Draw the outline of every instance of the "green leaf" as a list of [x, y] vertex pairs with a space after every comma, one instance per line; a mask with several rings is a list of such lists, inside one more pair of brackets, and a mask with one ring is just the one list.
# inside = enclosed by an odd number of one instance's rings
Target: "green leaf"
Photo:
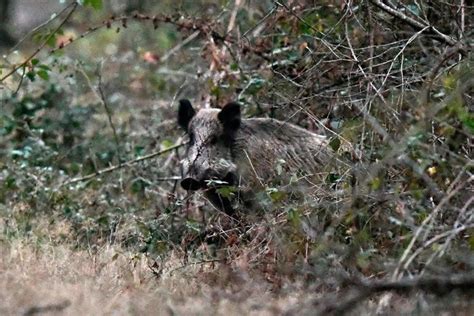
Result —
[[264, 85], [266, 82], [266, 80], [262, 78], [258, 77], [252, 77], [247, 84], [247, 89], [246, 93], [252, 95], [253, 95], [264, 87]]
[[10, 176], [8, 176], [6, 180], [5, 179], [4, 184], [5, 188], [10, 189], [16, 188], [16, 179], [14, 177]]
[[341, 142], [338, 137], [335, 137], [330, 140], [329, 145], [333, 150], [333, 151], [337, 151], [340, 148]]
[[201, 230], [201, 225], [197, 222], [193, 220], [190, 219], [186, 221], [186, 227], [191, 230], [196, 232], [200, 232]]
[[83, 0], [82, 2], [84, 6], [89, 6], [95, 9], [95, 10], [99, 10], [102, 9], [102, 0]]
[[468, 241], [470, 249], [473, 251], [474, 251], [474, 234], [470, 237], [469, 237]]
[[422, 142], [425, 137], [426, 136], [422, 133], [424, 132], [419, 132], [414, 135], [409, 136], [407, 141], [407, 145], [410, 146], [415, 146]]
[[272, 200], [272, 202], [277, 203], [282, 201], [286, 199], [287, 195], [285, 192], [281, 191], [278, 191], [270, 193], [270, 196]]
[[138, 194], [139, 193], [143, 193], [145, 189], [145, 188], [149, 186], [149, 183], [148, 183], [141, 179], [137, 179], [132, 182], [131, 189], [132, 193]]
[[0, 115], [0, 135], [2, 136], [10, 134], [15, 128], [17, 125], [17, 124], [14, 119], [11, 118], [5, 115]]
[[215, 86], [213, 86], [210, 91], [211, 95], [218, 97], [221, 95], [221, 90], [219, 86], [217, 85]]
[[55, 48], [57, 40], [56, 36], [56, 32], [55, 34], [52, 34], [48, 39], [46, 43], [47, 43], [47, 45], [53, 48]]
[[33, 149], [29, 146], [24, 146], [26, 147], [11, 150], [11, 154], [14, 158], [17, 157], [29, 158], [31, 156]]
[[370, 185], [372, 189], [372, 190], [376, 190], [380, 189], [381, 185], [382, 185], [382, 181], [380, 177], [376, 177], [370, 181]]
[[166, 139], [161, 142], [161, 146], [162, 150], [165, 150], [173, 146], [174, 144], [171, 140], [167, 139]]
[[463, 119], [462, 120], [463, 124], [473, 133], [474, 133], [474, 116], [471, 115], [467, 117]]
[[359, 268], [364, 270], [369, 268], [370, 266], [370, 261], [367, 254], [363, 253], [360, 253], [356, 258], [356, 263]]
[[46, 66], [48, 65], [40, 64], [42, 65], [38, 65], [37, 67], [44, 70], [49, 70], [47, 71], [51, 70], [50, 67]]
[[333, 173], [329, 173], [326, 178], [326, 182], [329, 183], [333, 184], [337, 182], [341, 177], [339, 174]]
[[32, 59], [31, 62], [32, 65], [37, 65], [39, 62], [39, 60], [37, 59]]
[[36, 74], [35, 71], [32, 70], [32, 71], [27, 72], [26, 75], [31, 81], [34, 81], [35, 79]]
[[472, 132], [474, 132], [474, 115], [470, 113], [469, 113], [467, 109], [463, 107], [457, 111], [458, 113], [458, 117], [463, 124]]
[[220, 188], [219, 187], [216, 191], [218, 192], [218, 194], [225, 198], [231, 198], [235, 195], [236, 189], [235, 187], [231, 186], [225, 186]]
[[[134, 148], [135, 156], [140, 157], [138, 156], [143, 156], [145, 152], [145, 148], [142, 146], [137, 146]], [[168, 146], [165, 147], [168, 148]]]
[[408, 4], [407, 7], [414, 15], [419, 16], [420, 16], [420, 10], [418, 6], [413, 4]]
[[446, 90], [451, 91], [455, 89], [457, 81], [455, 76], [453, 75], [448, 75], [444, 78], [443, 79], [443, 84]]
[[47, 71], [45, 70], [39, 70], [38, 72], [37, 70], [37, 75], [44, 80], [47, 80], [45, 81], [49, 80], [49, 75]]
[[278, 190], [277, 188], [267, 188], [266, 191], [267, 193], [270, 197], [272, 201], [272, 202], [277, 203], [283, 201], [287, 196], [286, 192]]
[[301, 221], [300, 216], [300, 214], [295, 209], [291, 208], [292, 209], [289, 209], [287, 214], [287, 218], [293, 225], [298, 226], [299, 226]]

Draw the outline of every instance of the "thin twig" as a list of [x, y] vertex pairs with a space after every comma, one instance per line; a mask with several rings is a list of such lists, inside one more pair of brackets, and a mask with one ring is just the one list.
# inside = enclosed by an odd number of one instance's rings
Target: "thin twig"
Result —
[[431, 25], [426, 21], [420, 22], [389, 6], [385, 4], [380, 0], [371, 0], [371, 2], [384, 11], [393, 16], [396, 17], [409, 24], [413, 27], [419, 30], [429, 27], [434, 33], [438, 34], [440, 39], [441, 39], [448, 44], [452, 46], [456, 44], [457, 41], [445, 34], [444, 34]]
[[53, 21], [59, 17], [77, 1], [74, 1], [65, 7], [58, 13], [53, 14], [48, 20], [38, 25], [31, 30], [26, 34], [10, 49], [9, 50], [8, 54], [10, 54], [16, 50], [27, 38], [40, 29], [49, 24]]
[[[134, 164], [144, 161], [169, 152], [186, 145], [186, 143], [181, 143], [176, 145], [175, 145], [160, 151], [131, 160], [118, 165], [116, 165], [103, 169], [97, 171], [97, 172], [81, 177], [71, 179], [62, 183], [59, 187], [68, 185], [79, 182], [86, 181], [91, 179], [122, 168], [125, 167], [129, 167]], [[177, 180], [173, 178], [172, 180]]]
[[76, 9], [78, 5], [78, 4], [77, 0], [69, 5], [72, 7], [70, 11], [64, 19], [56, 29], [48, 35], [48, 36], [38, 48], [25, 60], [23, 62], [16, 66], [10, 71], [0, 79], [0, 83], [2, 82], [9, 77], [19, 69], [26, 66], [46, 45], [49, 41], [60, 29], [68, 20], [72, 14], [73, 14]]
[[409, 244], [402, 255], [399, 261], [398, 265], [393, 274], [393, 280], [396, 280], [401, 275], [400, 269], [403, 267], [404, 270], [406, 270], [414, 258], [414, 257], [407, 258], [412, 249], [419, 236], [420, 236], [428, 222], [432, 220], [439, 212], [446, 203], [448, 203], [451, 198], [464, 187], [464, 183], [456, 187], [457, 183], [461, 180], [461, 177], [465, 170], [463, 169], [447, 190], [447, 194], [438, 204], [430, 214], [430, 215], [425, 218], [421, 224], [417, 229]]
[[[320, 31], [314, 27], [311, 23], [309, 23], [302, 18], [298, 15], [290, 8], [285, 3], [277, 1], [274, 1], [275, 4], [281, 7], [285, 8], [286, 11], [292, 15], [302, 23], [304, 24], [316, 33], [323, 34], [325, 38], [325, 34]], [[318, 37], [314, 35], [312, 36], [317, 39], [319, 41], [330, 50], [333, 55], [338, 58], [341, 58], [336, 52], [334, 48], [323, 38]]]
[[121, 164], [121, 160], [120, 145], [118, 137], [115, 126], [112, 119], [112, 114], [107, 102], [105, 94], [103, 90], [102, 83], [102, 68], [103, 64], [101, 61], [100, 65], [97, 70], [98, 80], [98, 87], [97, 87], [99, 95], [106, 112], [108, 119], [109, 124], [113, 132], [114, 140], [116, 144], [116, 151], [117, 155], [118, 163]]
[[241, 4], [241, 0], [235, 0], [234, 8], [233, 9], [230, 17], [229, 22], [226, 33], [229, 34], [233, 29], [235, 25], [236, 18], [239, 7], [240, 9]]
[[201, 32], [202, 31], [197, 30], [180, 43], [171, 49], [159, 59], [161, 60], [159, 61], [163, 62], [183, 48], [186, 45], [198, 36]]
[[277, 5], [274, 5], [271, 10], [267, 12], [265, 16], [260, 19], [257, 23], [247, 30], [242, 34], [242, 38], [248, 39], [246, 40], [249, 41], [249, 38], [246, 36], [251, 32], [252, 32], [259, 26], [267, 20], [270, 16], [274, 14], [274, 13], [278, 7]]
[[23, 82], [25, 76], [26, 70], [26, 66], [22, 67], [22, 69], [23, 70], [21, 75], [20, 76], [20, 80], [16, 89], [13, 94], [14, 95], [16, 95], [19, 91]]

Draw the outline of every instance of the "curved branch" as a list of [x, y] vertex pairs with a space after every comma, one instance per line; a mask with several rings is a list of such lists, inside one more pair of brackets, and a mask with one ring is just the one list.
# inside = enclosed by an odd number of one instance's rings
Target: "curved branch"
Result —
[[[147, 160], [163, 154], [172, 151], [181, 147], [188, 143], [181, 143], [176, 145], [175, 145], [160, 151], [143, 156], [137, 158], [126, 162], [103, 169], [97, 171], [97, 172], [81, 177], [74, 178], [64, 182], [58, 187], [60, 187], [71, 184], [88, 180], [116, 170], [120, 169], [124, 167], [128, 167], [139, 162]], [[180, 180], [173, 177], [171, 178], [166, 178], [166, 180]]]
[[2, 82], [9, 77], [19, 69], [26, 66], [44, 47], [48, 42], [60, 29], [67, 21], [76, 9], [78, 5], [78, 1], [74, 1], [68, 6], [72, 7], [70, 11], [64, 19], [56, 29], [48, 35], [48, 36], [38, 48], [24, 61], [18, 65], [16, 66], [9, 72], [0, 79], [0, 83]]
[[431, 25], [426, 21], [420, 22], [389, 6], [385, 4], [380, 0], [371, 0], [372, 3], [387, 13], [409, 24], [416, 29], [420, 30], [429, 27], [432, 32], [437, 34], [444, 42], [453, 47], [457, 42], [456, 40], [445, 34], [444, 34]]
[[[363, 300], [368, 298], [377, 293], [392, 291], [406, 293], [415, 290], [419, 290], [441, 296], [446, 294], [454, 290], [458, 290], [462, 292], [472, 292], [474, 288], [474, 277], [471, 275], [461, 275], [448, 278], [429, 278], [407, 279], [396, 281], [373, 281], [369, 282], [362, 280], [346, 280], [354, 284], [355, 288], [352, 295], [347, 295], [345, 299], [337, 298], [322, 306], [322, 314], [330, 313], [338, 315], [350, 310]], [[315, 301], [316, 305], [320, 300]]]

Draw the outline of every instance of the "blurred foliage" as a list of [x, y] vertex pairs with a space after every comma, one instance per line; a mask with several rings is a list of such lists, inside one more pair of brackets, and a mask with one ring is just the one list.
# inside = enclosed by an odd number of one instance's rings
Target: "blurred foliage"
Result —
[[[5, 240], [24, 236], [69, 243], [80, 248], [113, 243], [162, 259], [173, 250], [203, 258], [217, 257], [229, 263], [245, 254], [253, 267], [267, 272], [272, 263], [276, 268], [274, 275], [303, 276], [308, 280], [322, 279], [337, 275], [342, 270], [374, 276], [392, 274], [419, 228], [425, 236], [414, 243], [420, 253], [402, 273], [415, 274], [428, 269], [452, 273], [472, 270], [474, 265], [472, 194], [472, 136], [474, 125], [472, 52], [451, 47], [428, 31], [416, 35], [416, 41], [409, 41], [416, 31], [366, 1], [350, 7], [342, 1], [300, 2], [246, 2], [237, 8], [229, 1], [127, 2], [84, 0], [68, 22], [51, 37], [53, 26], [42, 27], [19, 50], [24, 59], [43, 41], [58, 49], [51, 54], [44, 50], [1, 83], [0, 144], [0, 226]], [[325, 179], [330, 188], [315, 186], [314, 192], [300, 191], [285, 181], [270, 183], [255, 192], [265, 210], [256, 214], [242, 213], [237, 224], [214, 210], [197, 194], [190, 197], [180, 190], [176, 180], [163, 178], [180, 175], [179, 162], [185, 151], [174, 151], [85, 181], [64, 185], [67, 181], [172, 146], [183, 134], [175, 125], [175, 100], [181, 97], [193, 98], [198, 104], [220, 106], [233, 99], [243, 103], [246, 116], [267, 116], [289, 121], [329, 136], [336, 158], [344, 162]], [[404, 1], [413, 16], [435, 15], [437, 27], [455, 38], [459, 19], [454, 4], [433, 4]], [[151, 21], [132, 19], [135, 10], [147, 15], [168, 14], [173, 21], [201, 23], [202, 29], [185, 29], [174, 23], [160, 23], [156, 29]], [[116, 132], [115, 138], [98, 86], [99, 75]], [[12, 53], [0, 62], [2, 71], [22, 61]], [[117, 19], [109, 30], [107, 18], [123, 14], [129, 16], [127, 22]], [[220, 194], [231, 197], [237, 191], [232, 187], [221, 187]], [[467, 31], [459, 43], [472, 43], [472, 31]], [[202, 243], [215, 244], [216, 251], [202, 250]], [[88, 34], [90, 24], [103, 26]], [[194, 31], [201, 33], [187, 42]], [[235, 24], [228, 30], [235, 13]], [[464, 227], [459, 233], [449, 232]]]

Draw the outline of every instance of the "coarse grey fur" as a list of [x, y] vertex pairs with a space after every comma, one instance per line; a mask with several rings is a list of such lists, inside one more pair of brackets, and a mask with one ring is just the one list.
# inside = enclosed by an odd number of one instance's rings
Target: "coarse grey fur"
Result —
[[222, 109], [202, 109], [196, 113], [189, 102], [181, 99], [178, 117], [179, 124], [189, 133], [190, 143], [186, 156], [182, 162], [185, 178], [182, 182], [183, 188], [191, 190], [204, 189], [207, 197], [215, 206], [227, 212], [233, 212], [232, 202], [224, 198], [217, 193], [216, 189], [208, 185], [210, 180], [220, 180], [239, 187], [244, 201], [249, 196], [247, 193], [260, 186], [267, 184], [276, 178], [289, 177], [294, 174], [303, 175], [314, 175], [324, 170], [331, 160], [332, 154], [325, 136], [319, 135], [292, 124], [269, 118], [260, 118], [240, 119], [240, 106], [236, 103], [229, 103]]
[[[275, 176], [275, 167], [281, 160], [285, 161], [282, 165], [287, 172], [291, 172], [310, 173], [321, 169], [329, 161], [330, 157], [327, 141], [325, 136], [315, 134], [295, 125], [269, 118], [254, 118], [250, 119], [244, 119], [235, 140], [238, 168], [240, 174], [252, 174], [260, 179], [265, 184]], [[249, 168], [250, 166], [251, 170], [243, 171]]]

